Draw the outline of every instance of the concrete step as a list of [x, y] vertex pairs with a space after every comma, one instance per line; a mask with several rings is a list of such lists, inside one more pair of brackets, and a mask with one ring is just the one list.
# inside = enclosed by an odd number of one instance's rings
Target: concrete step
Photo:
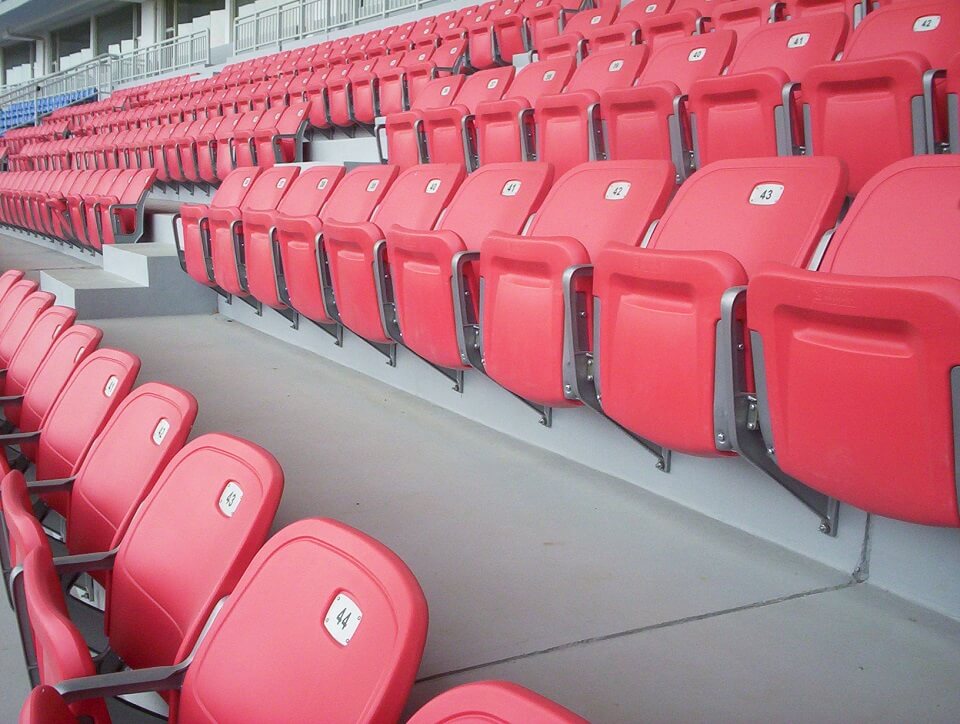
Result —
[[130, 246], [108, 246], [104, 248], [103, 267], [52, 269], [41, 273], [41, 288], [57, 295], [58, 302], [76, 308], [81, 319], [175, 315], [184, 314], [208, 314], [216, 311], [216, 294], [211, 290], [198, 285], [181, 270], [175, 248], [172, 244], [149, 243]]

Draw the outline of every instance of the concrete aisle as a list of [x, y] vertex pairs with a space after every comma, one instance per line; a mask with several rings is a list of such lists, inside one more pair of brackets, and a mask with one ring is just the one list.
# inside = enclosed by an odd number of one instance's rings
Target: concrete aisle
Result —
[[[196, 433], [219, 430], [248, 437], [275, 453], [288, 476], [276, 527], [307, 516], [331, 516], [368, 532], [396, 551], [418, 576], [430, 606], [429, 638], [411, 708], [456, 683], [499, 676], [533, 687], [596, 722], [683, 721], [955, 721], [960, 710], [960, 624], [904, 602], [866, 584], [854, 584], [844, 574], [702, 516], [625, 483], [531, 447], [347, 369], [217, 316], [98, 320], [105, 332], [104, 345], [127, 348], [144, 358], [140, 381], [162, 380], [193, 390], [201, 403]], [[0, 721], [13, 721], [25, 691], [14, 633], [5, 610], [0, 616]], [[0, 269], [9, 266], [0, 250]]]

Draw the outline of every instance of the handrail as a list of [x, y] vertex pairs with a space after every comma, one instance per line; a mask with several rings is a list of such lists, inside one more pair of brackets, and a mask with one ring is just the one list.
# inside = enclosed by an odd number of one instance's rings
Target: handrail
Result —
[[354, 0], [290, 0], [279, 5], [261, 10], [246, 16], [236, 18], [234, 24], [234, 52], [238, 54], [299, 39], [307, 36], [336, 30], [368, 20], [385, 17], [401, 11], [415, 10], [440, 0], [366, 0], [362, 6]]
[[113, 92], [119, 85], [199, 65], [208, 65], [210, 61], [210, 29], [203, 29], [188, 35], [176, 37], [120, 54], [103, 54], [72, 68], [60, 71], [19, 84], [0, 93], [0, 108], [21, 101], [34, 101], [34, 124], [39, 120], [39, 99], [60, 95], [72, 91], [92, 89], [100, 99]]
[[114, 56], [112, 66], [114, 86], [198, 65], [208, 65], [210, 60], [210, 29], [203, 29], [187, 35], [174, 37], [156, 44], [139, 48]]

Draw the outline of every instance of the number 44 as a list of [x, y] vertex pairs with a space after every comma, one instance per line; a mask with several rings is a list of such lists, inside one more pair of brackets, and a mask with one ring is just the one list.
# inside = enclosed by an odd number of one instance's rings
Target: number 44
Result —
[[350, 619], [352, 615], [352, 612], [348, 612], [346, 608], [344, 608], [337, 614], [336, 619], [337, 623], [341, 626], [342, 630], [346, 628]]

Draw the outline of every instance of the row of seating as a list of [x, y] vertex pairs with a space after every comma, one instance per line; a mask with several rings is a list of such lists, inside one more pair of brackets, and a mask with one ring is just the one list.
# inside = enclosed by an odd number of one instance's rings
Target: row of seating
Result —
[[[0, 363], [8, 370], [2, 381], [5, 422], [0, 461], [0, 554], [18, 621], [33, 690], [22, 711], [21, 723], [110, 722], [104, 698], [137, 691], [162, 691], [173, 720], [181, 722], [280, 718], [291, 721], [398, 721], [420, 662], [426, 635], [427, 605], [415, 577], [397, 556], [370, 537], [333, 520], [300, 519], [266, 541], [283, 489], [283, 472], [273, 455], [252, 442], [221, 433], [207, 433], [187, 442], [199, 408], [191, 393], [164, 383], [135, 384], [141, 366], [137, 355], [101, 347], [102, 331], [76, 322], [76, 314], [14, 270], [0, 275]], [[512, 717], [534, 716], [545, 722], [583, 723], [583, 719], [525, 689], [501, 682], [486, 682], [454, 690], [430, 703], [412, 719], [426, 724], [484, 712]], [[110, 647], [94, 657], [70, 616], [61, 586], [84, 571], [106, 590], [103, 627]], [[42, 523], [54, 511], [64, 519], [66, 556], [54, 557]], [[236, 667], [237, 650], [258, 652], [240, 671]], [[31, 470], [36, 481], [28, 483], [23, 472]]]
[[21, 101], [6, 105], [0, 108], [0, 134], [25, 124], [33, 124], [38, 116], [46, 116], [64, 107], [97, 98], [97, 90], [93, 88], [85, 88], [49, 96], [45, 96], [27, 101]]
[[[735, 400], [719, 399], [717, 326], [725, 291], [749, 283], [769, 262], [787, 265], [814, 290], [841, 274], [908, 276], [932, 273], [960, 278], [950, 218], [957, 212], [960, 156], [913, 157], [884, 169], [869, 182], [837, 228], [851, 185], [844, 163], [829, 157], [730, 160], [707, 165], [675, 191], [673, 166], [665, 161], [597, 161], [576, 166], [558, 179], [549, 163], [487, 164], [468, 176], [459, 164], [422, 164], [401, 172], [396, 165], [364, 165], [345, 174], [342, 167], [321, 166], [239, 169], [226, 178], [209, 205], [184, 204], [176, 224], [182, 267], [194, 280], [230, 295], [330, 326], [343, 325], [371, 343], [403, 346], [434, 365], [452, 369], [477, 368], [519, 397], [548, 408], [588, 403], [634, 434], [674, 451], [711, 456], [730, 453], [735, 433], [718, 425]], [[811, 443], [791, 455], [790, 423], [761, 417], [764, 437], [777, 427], [776, 459], [794, 476], [831, 496], [891, 517], [939, 525], [958, 525], [948, 393], [939, 400], [947, 417], [933, 422], [926, 377], [896, 368], [903, 397], [925, 407], [924, 419], [942, 433], [901, 434], [881, 455], [870, 451], [876, 438], [865, 430], [858, 455], [844, 441], [833, 465], [822, 462], [824, 451], [850, 437], [866, 421], [891, 425], [891, 414], [861, 415], [865, 403], [851, 404], [855, 389], [893, 377], [877, 375], [858, 386], [836, 374], [817, 382], [816, 400], [833, 390], [829, 425], [811, 400], [810, 384], [776, 388], [810, 412]], [[865, 249], [848, 266], [836, 267], [831, 260], [857, 243]], [[944, 463], [937, 473], [916, 478], [920, 450], [929, 451], [925, 464]], [[765, 362], [770, 397], [759, 395], [762, 414], [772, 402], [771, 376], [790, 373]], [[816, 378], [833, 366], [790, 361]], [[876, 324], [872, 309], [858, 310], [864, 336]], [[890, 406], [899, 395], [864, 396]], [[856, 379], [866, 364], [846, 364]], [[934, 328], [917, 325], [925, 344]], [[843, 400], [848, 414], [835, 410]]]
[[[28, 145], [12, 162], [17, 168], [156, 168], [161, 182], [218, 184], [233, 168], [300, 161], [308, 129], [370, 122], [387, 111], [385, 129], [390, 160], [404, 168], [424, 161], [465, 163], [471, 169], [485, 162], [535, 159], [552, 162], [560, 173], [587, 159], [663, 158], [673, 161], [680, 178], [709, 162], [726, 158], [801, 154], [838, 156], [848, 162], [853, 192], [882, 167], [909, 154], [939, 152], [948, 147], [948, 104], [957, 102], [960, 62], [952, 40], [960, 30], [960, 8], [949, 2], [904, 1], [870, 13], [848, 40], [846, 15], [832, 12], [758, 26], [737, 48], [736, 31], [729, 29], [649, 45], [606, 46], [576, 65], [577, 56], [561, 52], [514, 72], [511, 66], [429, 79], [458, 60], [452, 54], [434, 63], [435, 54], [457, 49], [457, 41], [438, 47], [416, 73], [403, 57], [387, 55], [353, 66], [338, 66], [289, 79], [260, 81], [230, 95], [229, 88], [209, 93], [206, 102], [193, 96], [138, 111], [140, 119], [159, 123], [84, 137]], [[386, 60], [384, 75], [374, 72]]]
[[0, 174], [0, 222], [10, 227], [33, 233], [83, 249], [101, 252], [103, 244], [136, 243], [143, 235], [146, 197], [156, 178], [154, 169], [114, 169], [81, 171], [74, 170], [13, 172]]

